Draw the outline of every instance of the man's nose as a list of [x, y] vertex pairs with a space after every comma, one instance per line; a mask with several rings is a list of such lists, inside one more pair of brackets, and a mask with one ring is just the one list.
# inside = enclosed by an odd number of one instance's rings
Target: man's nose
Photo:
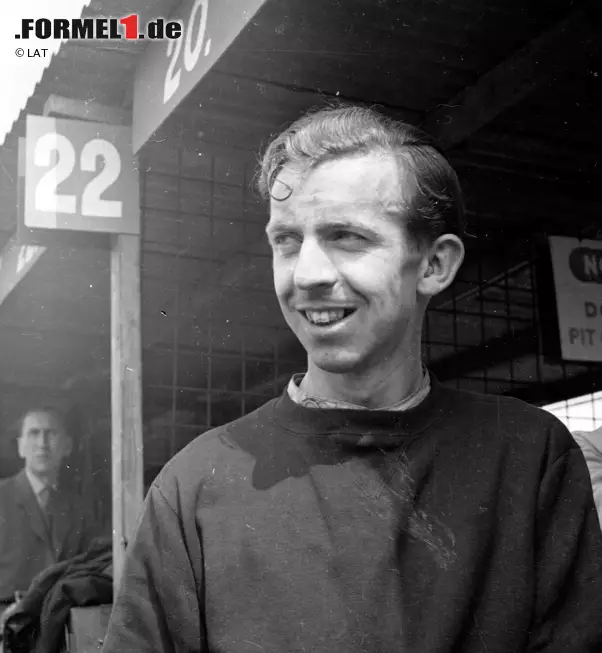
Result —
[[294, 273], [294, 283], [300, 289], [306, 290], [314, 287], [323, 286], [330, 286], [334, 285], [338, 277], [338, 273], [336, 268], [328, 254], [316, 239], [305, 239], [302, 244], [296, 263]]
[[43, 432], [38, 435], [38, 445], [42, 447], [48, 447], [48, 446], [50, 442], [50, 438], [51, 434], [46, 432]]

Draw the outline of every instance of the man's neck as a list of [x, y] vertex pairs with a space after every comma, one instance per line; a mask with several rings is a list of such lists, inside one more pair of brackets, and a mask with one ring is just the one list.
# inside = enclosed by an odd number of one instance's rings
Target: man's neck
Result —
[[317, 399], [325, 399], [347, 403], [372, 409], [384, 408], [395, 405], [411, 395], [420, 387], [423, 379], [423, 368], [420, 356], [406, 359], [398, 365], [372, 370], [359, 374], [335, 374], [327, 372], [317, 367], [309, 360], [308, 371], [301, 384], [301, 388], [306, 395]]
[[32, 469], [26, 469], [26, 473], [30, 479], [36, 485], [47, 487], [55, 487], [57, 483], [57, 474], [40, 474], [31, 470]]

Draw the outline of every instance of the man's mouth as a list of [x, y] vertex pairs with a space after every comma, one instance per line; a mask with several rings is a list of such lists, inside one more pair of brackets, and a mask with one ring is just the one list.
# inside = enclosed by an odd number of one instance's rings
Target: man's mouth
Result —
[[356, 309], [331, 309], [327, 310], [313, 310], [301, 311], [302, 313], [310, 323], [319, 326], [329, 326], [343, 320], [353, 314]]

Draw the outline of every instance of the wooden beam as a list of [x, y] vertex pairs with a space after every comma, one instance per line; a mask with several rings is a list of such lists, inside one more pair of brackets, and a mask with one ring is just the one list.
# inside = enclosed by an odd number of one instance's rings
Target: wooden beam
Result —
[[545, 165], [566, 172], [567, 167], [578, 161], [578, 168], [584, 167], [593, 172], [598, 166], [599, 156], [597, 150], [590, 145], [586, 146], [581, 143], [555, 139], [552, 141], [539, 135], [528, 135], [524, 133], [497, 129], [492, 125], [470, 141], [470, 152], [476, 154], [487, 154], [493, 156], [502, 156], [513, 161], [533, 164], [537, 166]]
[[50, 95], [44, 106], [44, 115], [52, 115], [56, 117], [64, 117], [82, 120], [115, 124], [128, 124], [131, 120], [131, 113], [119, 108], [103, 105], [92, 101], [88, 102], [64, 97], [57, 95]]
[[114, 578], [117, 585], [121, 576], [127, 542], [132, 538], [143, 501], [142, 393], [141, 370], [140, 263], [140, 236], [121, 235], [115, 237], [111, 253], [111, 375], [112, 397], [112, 442], [113, 514], [113, 556]]
[[[141, 277], [141, 237], [137, 235], [115, 235], [112, 239], [110, 272], [111, 276], [111, 342], [112, 496], [113, 575], [116, 588], [120, 581], [128, 542], [133, 538], [144, 497], [144, 469], [142, 412]], [[84, 111], [87, 119], [122, 124], [131, 123], [131, 113], [115, 107], [108, 107], [94, 103], [77, 101], [74, 107]]]
[[477, 372], [481, 372], [508, 361], [518, 359], [529, 354], [538, 355], [538, 329], [534, 325], [515, 332], [509, 332], [505, 335], [492, 338], [482, 344], [430, 362], [429, 367], [438, 380], [445, 382], [468, 376]]
[[602, 378], [599, 373], [599, 364], [593, 363], [587, 365], [580, 366], [581, 371], [556, 381], [543, 383], [539, 382], [534, 382], [525, 387], [513, 389], [503, 394], [515, 397], [536, 405], [541, 405], [553, 403], [588, 394], [592, 394], [602, 390]]
[[[270, 136], [278, 132], [310, 109], [341, 101], [345, 101], [364, 106], [372, 106], [376, 103], [339, 96], [335, 94], [300, 88], [287, 84], [219, 72], [212, 69], [186, 100], [180, 105], [157, 133], [171, 142], [178, 142], [182, 135], [182, 120], [185, 127], [186, 145], [199, 145], [203, 147], [208, 143], [230, 150], [247, 150], [256, 158], [256, 153]], [[393, 118], [416, 123], [422, 115], [417, 112], [388, 106], [378, 105], [380, 111]], [[197, 136], [202, 131], [203, 137]]]
[[217, 107], [227, 106], [237, 109], [242, 105], [248, 107], [250, 114], [262, 114], [269, 117], [275, 131], [279, 130], [283, 124], [288, 124], [314, 107], [336, 104], [340, 102], [351, 103], [358, 106], [371, 107], [376, 105], [383, 114], [395, 119], [411, 122], [416, 122], [422, 113], [415, 110], [384, 103], [372, 99], [368, 100], [355, 96], [351, 97], [333, 89], [322, 90], [298, 86], [290, 81], [290, 74], [286, 74], [282, 82], [264, 78], [259, 72], [253, 76], [242, 74], [237, 68], [236, 72], [221, 69], [219, 63], [206, 76], [193, 92], [188, 105], [205, 101], [210, 98], [211, 103]]
[[575, 11], [548, 32], [533, 40], [520, 50], [484, 75], [474, 84], [431, 112], [421, 125], [424, 130], [436, 137], [443, 147], [448, 148], [459, 144], [482, 127], [492, 121], [505, 110], [519, 102], [535, 89], [554, 79], [560, 74], [571, 69], [586, 56], [600, 47], [600, 31], [598, 18], [594, 10], [594, 2], [589, 2], [583, 7]]

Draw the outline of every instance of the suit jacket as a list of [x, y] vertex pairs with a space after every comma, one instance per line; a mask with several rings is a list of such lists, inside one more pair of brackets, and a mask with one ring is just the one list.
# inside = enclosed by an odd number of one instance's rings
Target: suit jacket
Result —
[[49, 531], [46, 521], [33, 490], [24, 471], [20, 471], [17, 475], [0, 482], [0, 601], [12, 598], [16, 590], [23, 591], [28, 589], [33, 578], [39, 573], [54, 563], [68, 559], [85, 551], [94, 535], [94, 530], [87, 519], [80, 500], [64, 491], [58, 490], [48, 511], [52, 514], [52, 532]]
[[577, 431], [572, 434], [574, 438], [580, 446], [582, 450], [589, 470], [592, 483], [594, 498], [600, 522], [602, 523], [602, 426], [594, 431], [588, 432]]

